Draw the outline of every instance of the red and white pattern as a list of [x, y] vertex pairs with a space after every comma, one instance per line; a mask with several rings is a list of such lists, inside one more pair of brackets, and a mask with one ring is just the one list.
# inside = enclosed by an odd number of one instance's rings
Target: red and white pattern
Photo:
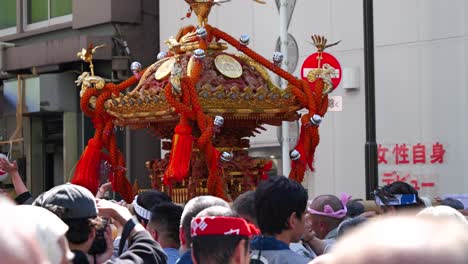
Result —
[[258, 234], [258, 230], [252, 225], [246, 222], [244, 219], [235, 217], [213, 216], [208, 217], [198, 217], [193, 219], [191, 223], [191, 237], [210, 235], [228, 235], [245, 236], [250, 237], [250, 236]]

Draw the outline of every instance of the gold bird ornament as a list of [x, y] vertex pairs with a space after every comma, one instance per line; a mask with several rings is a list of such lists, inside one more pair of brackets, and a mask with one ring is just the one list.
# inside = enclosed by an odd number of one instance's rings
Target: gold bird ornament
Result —
[[[190, 4], [190, 10], [187, 12], [186, 17], [190, 17], [192, 10], [197, 15], [198, 21], [199, 26], [201, 27], [206, 24], [207, 24], [209, 14], [213, 5], [219, 5], [223, 3], [229, 2], [232, 0], [185, 0], [185, 1], [189, 6]], [[266, 2], [262, 0], [252, 0], [258, 3], [265, 4]]]
[[87, 49], [83, 48], [82, 49], [81, 51], [77, 53], [77, 57], [86, 62], [90, 64], [91, 74], [93, 77], [94, 75], [94, 66], [92, 62], [93, 56], [97, 49], [101, 48], [105, 46], [105, 44], [94, 47], [92, 43], [90, 43]]
[[328, 41], [324, 36], [316, 35], [312, 35], [311, 38], [315, 47], [316, 47], [318, 52], [321, 53], [326, 49], [333, 46], [338, 45], [341, 41], [341, 40], [331, 44], [327, 45], [327, 41]]
[[96, 51], [96, 50], [105, 46], [105, 44], [96, 46], [97, 47], [93, 47], [93, 44], [89, 44], [88, 48], [82, 48], [82, 50], [81, 51], [77, 53], [77, 57], [78, 57], [84, 61], [90, 63], [94, 54]]

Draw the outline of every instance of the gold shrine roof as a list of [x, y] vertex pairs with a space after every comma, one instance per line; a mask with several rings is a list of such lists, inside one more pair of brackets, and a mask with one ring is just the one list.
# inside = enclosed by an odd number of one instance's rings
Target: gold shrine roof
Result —
[[[264, 67], [245, 55], [232, 55], [219, 50], [209, 50], [203, 60], [203, 70], [199, 81], [196, 85], [200, 103], [206, 113], [210, 115], [221, 115], [227, 119], [243, 119], [262, 120], [266, 123], [276, 123], [281, 120], [294, 120], [298, 118], [296, 113], [301, 107], [289, 89], [283, 90], [274, 85]], [[190, 72], [191, 62], [193, 55], [190, 51], [182, 54], [177, 54], [160, 60], [149, 66], [134, 89], [126, 94], [122, 94], [107, 101], [106, 109], [109, 114], [117, 118], [116, 124], [121, 125], [140, 123], [164, 122], [177, 119], [178, 115], [168, 103], [164, 94], [164, 88], [169, 81], [173, 66], [176, 61], [181, 64], [184, 74]]]

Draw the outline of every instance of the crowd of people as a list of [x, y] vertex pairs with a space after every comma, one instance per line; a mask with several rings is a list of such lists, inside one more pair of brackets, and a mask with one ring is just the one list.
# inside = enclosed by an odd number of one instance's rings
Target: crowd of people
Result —
[[259, 184], [255, 191], [245, 192], [231, 203], [212, 196], [200, 196], [192, 198], [184, 205], [175, 204], [166, 193], [153, 190], [139, 193], [130, 205], [105, 197], [111, 187], [109, 183], [103, 184], [96, 195], [81, 186], [70, 184], [59, 185], [35, 198], [28, 192], [17, 171], [16, 164], [0, 159], [0, 168], [11, 175], [17, 196], [13, 201], [7, 194], [0, 195], [0, 263], [155, 263], [186, 264], [259, 263], [263, 264], [296, 263], [330, 264], [341, 263], [380, 263], [389, 264], [422, 263], [427, 264], [436, 263], [455, 264], [468, 263], [468, 222], [464, 215], [464, 206], [459, 200], [449, 199], [441, 201], [442, 205], [432, 206], [430, 200], [420, 197], [413, 187], [401, 181], [375, 189], [375, 210], [367, 210], [362, 202], [347, 195], [336, 196], [329, 194], [310, 197], [301, 184], [281, 176], [271, 177]]

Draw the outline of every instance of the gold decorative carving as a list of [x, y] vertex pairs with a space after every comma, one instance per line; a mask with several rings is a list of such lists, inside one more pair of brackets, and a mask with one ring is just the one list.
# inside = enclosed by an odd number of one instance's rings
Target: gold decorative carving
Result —
[[[296, 111], [302, 108], [288, 88], [283, 90], [276, 88], [269, 90], [265, 87], [261, 87], [254, 89], [247, 87], [241, 90], [240, 88], [234, 87], [227, 89], [223, 86], [219, 86], [214, 89], [208, 85], [204, 85], [198, 92], [200, 102], [205, 112], [211, 115], [223, 114], [226, 119], [256, 119], [261, 118], [294, 120], [296, 117]], [[105, 105], [106, 109], [109, 114], [118, 118], [118, 124], [133, 123], [158, 122], [163, 122], [177, 118], [178, 114], [171, 108], [162, 92], [149, 90], [137, 93], [123, 94], [108, 100]]]
[[237, 60], [230, 56], [225, 54], [220, 54], [215, 58], [214, 63], [218, 71], [225, 76], [229, 78], [238, 78], [243, 75], [242, 74], [242, 67], [240, 63]]
[[156, 80], [161, 80], [168, 76], [171, 73], [174, 66], [175, 61], [176, 63], [176, 58], [172, 57], [170, 58], [169, 58], [159, 67], [155, 73], [155, 76]]

